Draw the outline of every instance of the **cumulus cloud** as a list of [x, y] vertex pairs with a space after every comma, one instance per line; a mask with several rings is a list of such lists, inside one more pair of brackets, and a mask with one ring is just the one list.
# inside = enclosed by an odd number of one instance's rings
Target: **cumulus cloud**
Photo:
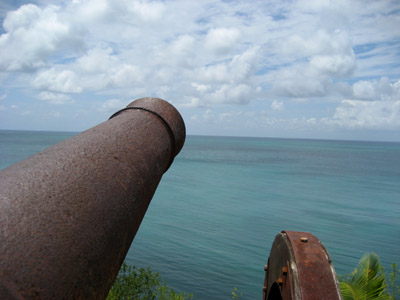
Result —
[[240, 37], [240, 31], [235, 28], [215, 28], [210, 30], [209, 30], [205, 38], [205, 46], [212, 51], [219, 54], [225, 54], [232, 50], [232, 49], [238, 41]]
[[193, 66], [195, 62], [194, 58], [195, 54], [194, 50], [195, 42], [195, 37], [188, 35], [183, 35], [178, 37], [175, 41], [173, 41], [169, 47], [167, 54], [170, 57], [165, 57], [165, 59], [170, 61], [170, 63], [176, 65], [184, 67], [188, 67]]
[[100, 48], [102, 47], [97, 47], [88, 50], [86, 54], [78, 58], [76, 62], [77, 66], [84, 72], [89, 73], [101, 73], [106, 72], [120, 63], [120, 61], [117, 56], [113, 54], [113, 49], [110, 47]]
[[74, 69], [73, 73], [73, 77], [79, 76], [80, 79], [78, 88], [81, 92], [83, 89], [98, 90], [110, 88], [128, 88], [137, 86], [141, 84], [146, 75], [147, 69], [127, 62], [116, 54], [112, 48], [108, 47], [97, 47], [89, 50], [86, 54], [82, 56], [73, 64], [69, 68]]
[[197, 82], [193, 82], [192, 81], [191, 86], [195, 88], [196, 90], [197, 91], [201, 93], [207, 92], [210, 89], [210, 85], [195, 83]]
[[201, 114], [196, 114], [191, 117], [191, 120], [196, 122], [200, 122], [215, 123], [216, 121], [216, 115], [211, 109], [207, 109]]
[[152, 22], [158, 21], [162, 17], [166, 10], [164, 3], [159, 1], [130, 1], [126, 0], [118, 1], [96, 0], [88, 0], [86, 1], [73, 1], [71, 8], [74, 12], [76, 16], [75, 20], [92, 23], [95, 22], [108, 22], [121, 21], [125, 23]]
[[337, 107], [333, 118], [329, 120], [324, 119], [324, 122], [333, 125], [350, 128], [376, 129], [389, 128], [400, 128], [400, 101], [369, 101], [369, 102], [357, 100], [342, 100], [341, 104]]
[[[143, 1], [76, 0], [52, 2], [58, 5], [48, 5], [44, 0], [19, 7], [5, 16], [0, 42], [0, 95], [8, 92], [1, 87], [10, 84], [25, 87], [27, 98], [37, 98], [51, 104], [73, 103], [72, 94], [81, 93], [79, 105], [89, 107], [84, 102], [87, 93], [106, 95], [112, 100], [99, 104], [101, 111], [113, 111], [124, 106], [121, 99], [153, 95], [169, 99], [187, 111], [209, 109], [209, 119], [228, 120], [248, 118], [261, 124], [300, 124], [304, 126], [318, 126], [323, 115], [332, 114], [330, 126], [341, 126], [351, 119], [358, 120], [367, 127], [374, 122], [366, 120], [367, 111], [372, 115], [375, 108], [378, 120], [389, 115], [381, 111], [396, 111], [395, 103], [400, 100], [398, 68], [395, 67], [399, 57], [398, 46], [400, 21], [396, 13], [400, 6], [393, 2], [376, 2], [366, 5], [361, 1], [300, 1], [296, 2], [262, 1], [251, 3], [244, 1]], [[232, 113], [232, 105], [239, 105], [244, 112], [245, 107], [257, 107], [258, 112], [254, 115]], [[274, 119], [258, 111], [284, 111], [285, 120]], [[5, 108], [11, 106], [9, 96], [4, 101]], [[293, 109], [290, 103], [295, 103], [305, 109]], [[332, 112], [340, 102], [334, 116]], [[10, 95], [15, 94], [11, 86]]]
[[69, 48], [73, 48], [81, 43], [79, 34], [73, 30], [71, 25], [66, 22], [62, 21], [59, 15], [59, 7], [53, 6], [48, 6], [41, 10], [38, 6], [31, 4], [21, 6], [18, 10], [9, 12], [4, 21], [3, 26], [5, 33], [0, 36], [0, 47], [1, 51], [0, 66], [0, 70], [5, 71], [27, 71], [36, 69], [44, 66], [48, 63], [47, 59], [63, 47]]
[[223, 124], [231, 123], [237, 121], [243, 114], [243, 112], [239, 111], [231, 111], [227, 112], [221, 113], [218, 115], [218, 121]]
[[123, 101], [120, 99], [111, 99], [102, 103], [98, 110], [102, 112], [107, 112], [109, 113], [114, 112], [125, 107], [129, 102], [130, 101]]
[[109, 7], [109, 3], [105, 0], [94, 0], [82, 1], [78, 0], [72, 2], [73, 11], [76, 16], [76, 20], [80, 21], [89, 22], [95, 22], [100, 20], [106, 17], [107, 13], [111, 13], [111, 7]]
[[45, 70], [39, 73], [33, 81], [33, 86], [38, 89], [46, 90], [54, 92], [69, 93], [78, 93], [83, 91], [82, 87], [78, 83], [78, 78], [76, 74], [72, 71], [68, 70], [64, 70], [59, 72], [56, 69], [52, 68], [51, 69]]
[[356, 62], [354, 53], [347, 55], [316, 55], [310, 59], [310, 66], [318, 71], [323, 74], [329, 74], [335, 77], [339, 77], [351, 75], [354, 70], [356, 66]]
[[299, 62], [291, 64], [280, 69], [274, 73], [275, 80], [273, 84], [274, 91], [280, 95], [290, 97], [322, 97], [330, 94], [333, 79], [347, 77], [353, 74], [356, 68], [356, 57], [348, 33], [340, 30], [329, 32], [325, 30], [319, 30], [315, 33], [307, 32], [308, 36], [296, 34], [289, 37], [287, 43], [283, 43], [281, 50], [289, 56], [287, 57]]
[[228, 61], [210, 65], [202, 67], [196, 72], [197, 74], [198, 80], [204, 83], [239, 83], [250, 79], [255, 69], [257, 61], [257, 55], [260, 47], [253, 47], [248, 49], [242, 53], [234, 56]]
[[202, 67], [195, 72], [196, 81], [190, 83], [196, 94], [197, 98], [201, 97], [206, 103], [223, 104], [247, 104], [259, 93], [261, 88], [254, 83], [251, 79], [256, 69], [259, 47], [255, 46], [245, 50], [240, 54], [233, 56], [230, 60]]
[[353, 94], [356, 99], [365, 100], [384, 100], [382, 101], [399, 100], [400, 98], [400, 80], [392, 84], [388, 77], [383, 77], [378, 80], [370, 80], [368, 81], [364, 80], [358, 81], [352, 85]]
[[281, 44], [280, 50], [289, 55], [296, 57], [311, 57], [317, 55], [334, 55], [341, 54], [352, 55], [353, 52], [351, 39], [348, 32], [343, 30], [339, 30], [329, 31], [325, 29], [320, 29], [316, 31], [307, 31], [300, 34], [298, 33], [291, 34], [288, 38], [288, 40]]
[[296, 98], [318, 97], [322, 97], [326, 96], [332, 84], [332, 79], [328, 76], [316, 73], [305, 65], [303, 67], [299, 66], [287, 68], [277, 71], [274, 75], [273, 90], [277, 95]]
[[225, 63], [221, 63], [219, 64], [207, 66], [201, 68], [198, 74], [199, 79], [204, 82], [213, 83], [217, 82], [218, 83], [227, 82], [230, 80], [230, 76], [232, 75], [228, 70], [228, 65]]
[[273, 110], [280, 111], [284, 110], [284, 103], [276, 100], [274, 100], [271, 105], [271, 107]]
[[166, 10], [166, 8], [163, 2], [159, 1], [150, 2], [144, 1], [134, 1], [132, 6], [127, 6], [130, 8], [129, 10], [142, 20], [147, 21], [156, 21], [160, 19], [162, 17]]
[[41, 92], [37, 97], [41, 100], [46, 101], [52, 104], [61, 104], [74, 103], [75, 101], [69, 96], [64, 94], [48, 92], [49, 91], [43, 91], [45, 92]]
[[245, 104], [249, 103], [251, 99], [252, 91], [251, 87], [245, 84], [233, 85], [224, 84], [217, 90], [211, 94], [211, 99], [216, 103], [226, 103]]
[[141, 82], [144, 77], [144, 75], [142, 69], [134, 65], [128, 64], [124, 64], [117, 67], [119, 68], [114, 70], [116, 71], [110, 74], [110, 78], [110, 82], [112, 86], [123, 87], [129, 87], [130, 85], [134, 85]]
[[186, 101], [184, 103], [179, 105], [181, 107], [187, 107], [192, 108], [205, 107], [206, 105], [206, 103], [199, 98], [195, 97], [190, 97], [189, 99], [185, 99]]

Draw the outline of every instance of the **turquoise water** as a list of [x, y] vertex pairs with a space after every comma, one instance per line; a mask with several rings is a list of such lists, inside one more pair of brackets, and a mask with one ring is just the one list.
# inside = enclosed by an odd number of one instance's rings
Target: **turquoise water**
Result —
[[[233, 288], [237, 287], [244, 295], [244, 299], [261, 299], [264, 273], [263, 268], [275, 235], [282, 230], [308, 231], [314, 234], [324, 243], [331, 255], [338, 274], [350, 272], [364, 253], [374, 251], [380, 256], [386, 268], [393, 262], [400, 263], [400, 143], [333, 141], [189, 136], [183, 149], [168, 172], [164, 175], [127, 257], [127, 262], [140, 266], [151, 266], [152, 270], [158, 271], [168, 284], [180, 291], [194, 292], [195, 299], [230, 299]], [[5, 167], [71, 135], [66, 133], [0, 132], [0, 169]]]

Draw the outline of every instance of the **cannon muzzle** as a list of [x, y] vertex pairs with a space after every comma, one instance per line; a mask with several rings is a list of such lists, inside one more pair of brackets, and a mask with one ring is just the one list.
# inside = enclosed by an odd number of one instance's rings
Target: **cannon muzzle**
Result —
[[103, 123], [41, 152], [0, 172], [0, 299], [104, 299], [116, 277], [161, 178], [183, 146], [185, 138], [185, 125], [178, 111], [166, 101], [155, 98], [143, 98], [133, 102]]
[[264, 268], [265, 272], [265, 277], [263, 291], [263, 300], [343, 300], [340, 289], [336, 273], [329, 254], [319, 239], [310, 233], [306, 232], [283, 231], [276, 236], [271, 249], [267, 264]]

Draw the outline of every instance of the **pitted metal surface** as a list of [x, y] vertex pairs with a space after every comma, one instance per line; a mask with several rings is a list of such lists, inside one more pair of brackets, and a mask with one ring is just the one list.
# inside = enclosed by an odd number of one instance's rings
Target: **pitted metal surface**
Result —
[[342, 298], [336, 274], [329, 255], [322, 243], [312, 234], [305, 232], [283, 231], [276, 236], [269, 256], [268, 263], [265, 267], [265, 277], [263, 293], [263, 300], [315, 300], [319, 299], [334, 300], [341, 300]]
[[153, 98], [141, 98], [127, 106], [142, 107], [159, 115], [169, 126], [174, 139], [160, 118], [145, 110], [128, 110], [97, 126], [41, 152], [0, 172], [0, 299], [104, 299], [116, 276], [142, 220], [160, 179], [169, 166], [172, 157], [178, 154], [185, 140], [185, 128], [183, 120], [175, 108], [164, 100]]

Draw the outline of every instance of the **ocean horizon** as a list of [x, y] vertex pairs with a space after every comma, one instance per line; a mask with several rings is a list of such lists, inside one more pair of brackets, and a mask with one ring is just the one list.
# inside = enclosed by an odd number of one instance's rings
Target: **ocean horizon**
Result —
[[[326, 141], [349, 142], [366, 142], [389, 143], [393, 143], [395, 144], [400, 143], [400, 141], [387, 139], [367, 139], [359, 138], [361, 139], [347, 138], [321, 138], [313, 137], [315, 138], [301, 137], [295, 137], [265, 136], [259, 136], [229, 135], [220, 135], [198, 134], [187, 134], [187, 137], [200, 137], [223, 138], [233, 138], [256, 139], [272, 139], [293, 140], [297, 140]], [[40, 130], [32, 129], [34, 130], [24, 129], [0, 129], [0, 132], [6, 133], [7, 132], [11, 133], [14, 132], [39, 133], [59, 134], [71, 136], [78, 134], [86, 130], [80, 131], [56, 130]]]
[[[194, 292], [194, 299], [229, 299], [235, 286], [243, 294], [243, 299], [261, 299], [264, 275], [264, 269], [274, 237], [282, 230], [309, 231], [320, 239], [330, 254], [337, 273], [344, 274], [353, 271], [362, 255], [372, 251], [379, 255], [386, 270], [390, 271], [390, 264], [400, 262], [400, 142], [244, 137], [194, 136], [189, 135], [181, 152], [162, 179], [126, 258], [128, 264], [144, 267], [149, 266], [178, 291]], [[0, 170], [78, 133], [74, 132], [53, 132], [0, 130]]]

